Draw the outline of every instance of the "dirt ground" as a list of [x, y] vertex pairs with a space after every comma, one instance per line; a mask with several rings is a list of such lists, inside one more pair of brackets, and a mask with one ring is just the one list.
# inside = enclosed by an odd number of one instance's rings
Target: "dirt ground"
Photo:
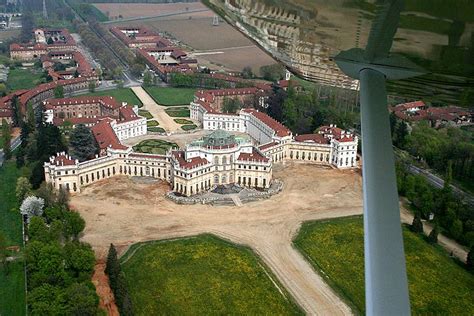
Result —
[[145, 184], [126, 177], [117, 177], [99, 182], [88, 187], [80, 194], [72, 197], [71, 205], [79, 211], [86, 221], [86, 228], [82, 239], [92, 245], [99, 259], [105, 257], [109, 244], [114, 243], [122, 254], [131, 244], [141, 241], [187, 236], [207, 232], [226, 238], [234, 242], [250, 246], [260, 255], [305, 311], [311, 314], [351, 314], [350, 310], [306, 261], [292, 246], [291, 242], [303, 221], [352, 215], [362, 213], [361, 180], [359, 173], [292, 163], [284, 166], [275, 166], [274, 177], [284, 180], [284, 191], [270, 199], [246, 204], [241, 207], [196, 205], [178, 205], [164, 198], [164, 194], [170, 187], [164, 182]]
[[185, 11], [189, 10], [206, 9], [206, 6], [199, 2], [195, 2], [191, 3], [165, 3], [161, 4], [153, 3], [98, 3], [92, 4], [106, 15], [108, 14], [110, 18], [114, 18], [120, 15], [124, 18], [145, 17], [150, 16], [154, 16], [171, 13]]
[[270, 56], [242, 34], [224, 21], [220, 22], [219, 26], [212, 26], [212, 16], [205, 17], [197, 16], [195, 14], [209, 14], [207, 12], [191, 13], [186, 19], [184, 15], [165, 18], [160, 18], [155, 20], [133, 21], [114, 24], [115, 25], [134, 25], [145, 26], [158, 32], [168, 34], [173, 38], [179, 41], [190, 54], [190, 56], [198, 59], [199, 64], [209, 66], [213, 68], [218, 67], [228, 71], [240, 71], [246, 66], [251, 66], [254, 72], [258, 73], [260, 66], [269, 65], [277, 62]]

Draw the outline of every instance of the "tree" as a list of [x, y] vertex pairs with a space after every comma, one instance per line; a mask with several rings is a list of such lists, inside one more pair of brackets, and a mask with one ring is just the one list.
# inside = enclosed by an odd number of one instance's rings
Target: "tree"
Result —
[[32, 217], [35, 216], [40, 216], [43, 214], [44, 200], [35, 196], [27, 196], [23, 201], [20, 207], [20, 213], [25, 216], [27, 216], [27, 217], [28, 223]]
[[449, 232], [453, 238], [457, 240], [458, 239], [460, 238], [463, 232], [463, 225], [461, 220], [459, 219], [455, 219], [452, 223], [450, 229], [449, 227]]
[[85, 279], [89, 278], [93, 271], [95, 263], [95, 256], [90, 244], [82, 243], [74, 241], [66, 244], [64, 248], [65, 253], [66, 265], [66, 270], [71, 273], [74, 278], [81, 277]]
[[[27, 116], [28, 132], [34, 131], [33, 130], [35, 129], [36, 125], [36, 123], [35, 112], [32, 104], [30, 100], [27, 104]], [[28, 135], [30, 133], [26, 134]]]
[[468, 270], [473, 271], [474, 271], [474, 246], [471, 246], [470, 251], [468, 253], [466, 262], [466, 266]]
[[25, 197], [31, 193], [32, 188], [30, 183], [26, 177], [19, 177], [17, 181], [16, 188], [16, 196], [18, 201], [23, 201]]
[[237, 99], [231, 98], [226, 97], [225, 99], [224, 97], [224, 101], [223, 105], [222, 110], [224, 113], [235, 113], [243, 106], [241, 101]]
[[412, 231], [416, 233], [423, 233], [423, 224], [421, 220], [421, 219], [418, 214], [415, 214], [415, 216], [412, 223], [411, 228]]
[[145, 71], [143, 79], [144, 86], [148, 86], [152, 85], [153, 81], [152, 76], [150, 72], [151, 71]]
[[431, 231], [428, 237], [428, 241], [433, 244], [436, 244], [438, 241], [438, 236], [439, 232], [438, 227], [436, 224]]
[[396, 141], [397, 147], [404, 148], [406, 144], [406, 139], [408, 135], [408, 128], [406, 123], [402, 121], [398, 124], [396, 132], [397, 137]]
[[94, 82], [92, 81], [90, 81], [88, 85], [88, 89], [90, 93], [94, 93], [96, 88], [96, 86]]
[[252, 68], [249, 66], [247, 66], [243, 68], [242, 73], [242, 77], [245, 79], [250, 79], [254, 77], [254, 75], [252, 71]]
[[[46, 182], [42, 182], [40, 186], [36, 191], [36, 196], [42, 198], [45, 202], [45, 207], [47, 208], [51, 208], [56, 203], [56, 199], [57, 199], [55, 190], [52, 184]], [[46, 211], [48, 209], [45, 209], [45, 213]]]
[[452, 160], [449, 160], [446, 169], [446, 173], [444, 181], [444, 185], [443, 190], [448, 191], [450, 191], [450, 185], [452, 181], [452, 164], [453, 166]]
[[60, 85], [58, 85], [58, 86], [54, 88], [54, 97], [57, 98], [64, 98], [64, 87]]
[[11, 130], [10, 126], [4, 118], [2, 121], [2, 129], [3, 145], [3, 149], [4, 155], [6, 160], [10, 159], [12, 155], [11, 150]]
[[284, 78], [285, 72], [285, 68], [283, 65], [279, 64], [274, 64], [272, 65], [263, 66], [260, 68], [260, 72], [263, 78], [267, 80], [275, 82], [283, 78]]
[[70, 199], [70, 195], [68, 191], [66, 189], [62, 188], [60, 188], [58, 192], [57, 197], [56, 204], [59, 206], [65, 208], [63, 209], [68, 209], [68, 204]]
[[83, 231], [85, 227], [85, 223], [84, 219], [80, 216], [80, 214], [74, 211], [66, 211], [65, 213], [64, 211], [65, 228], [65, 232], [67, 237], [73, 237], [74, 239], [78, 239], [78, 235]]
[[49, 230], [42, 216], [33, 216], [30, 221], [28, 225], [28, 235], [31, 240], [35, 240], [43, 242], [48, 242], [50, 241]]
[[9, 274], [8, 263], [8, 259], [7, 261], [8, 256], [7, 245], [6, 239], [2, 233], [0, 231], [0, 262], [2, 265], [3, 266], [5, 275], [7, 275]]
[[121, 270], [119, 260], [118, 262], [117, 252], [115, 246], [111, 243], [110, 245], [106, 263], [105, 273], [109, 276], [109, 281], [112, 288], [116, 286], [117, 279], [119, 274]]
[[99, 299], [95, 291], [93, 286], [88, 286], [83, 283], [73, 283], [67, 288], [65, 293], [66, 305], [66, 315], [75, 315], [94, 316], [98, 314], [98, 309]]
[[29, 311], [32, 315], [66, 315], [65, 304], [65, 299], [62, 288], [48, 284], [43, 284], [38, 287], [34, 288], [28, 295], [28, 299]]
[[71, 155], [75, 158], [82, 162], [92, 157], [100, 151], [94, 137], [90, 129], [83, 124], [79, 124], [71, 133], [70, 137]]

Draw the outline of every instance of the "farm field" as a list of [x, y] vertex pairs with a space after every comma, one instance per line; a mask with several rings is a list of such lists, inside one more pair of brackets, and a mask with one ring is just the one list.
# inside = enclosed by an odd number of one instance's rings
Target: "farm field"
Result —
[[84, 94], [84, 96], [111, 96], [115, 98], [120, 102], [126, 102], [131, 105], [137, 105], [142, 108], [142, 103], [133, 92], [130, 88], [120, 88], [116, 89], [103, 91], [96, 91], [98, 92]]
[[15, 68], [10, 70], [7, 81], [7, 87], [12, 91], [24, 89], [29, 89], [33, 88], [39, 84], [43, 82], [43, 73], [34, 69], [30, 68]]
[[[0, 230], [6, 241], [6, 246], [18, 246], [22, 247], [22, 237], [21, 216], [15, 208], [17, 204], [15, 193], [16, 180], [22, 174], [16, 167], [15, 162], [7, 162], [0, 169]], [[9, 267], [9, 272], [7, 276], [4, 272], [4, 268], [0, 266], [0, 315], [25, 315], [25, 305], [26, 301], [24, 283], [25, 285], [22, 254], [20, 253], [20, 258], [12, 262]]]
[[[404, 239], [407, 267], [412, 314], [417, 315], [474, 315], [474, 276], [459, 266], [443, 250], [429, 244], [421, 237], [404, 228]], [[365, 310], [364, 306], [363, 233], [362, 217], [358, 216], [304, 223], [294, 243], [304, 254], [309, 260], [317, 271], [322, 270], [327, 277], [328, 281], [339, 294], [346, 298], [356, 310], [363, 314]]]
[[[157, 32], [162, 32], [170, 35], [171, 37], [184, 44], [186, 50], [193, 49], [190, 56], [197, 58], [200, 64], [222, 68], [227, 70], [240, 71], [246, 66], [251, 66], [254, 72], [258, 73], [261, 66], [268, 65], [276, 63], [274, 59], [268, 55], [261, 49], [237, 30], [224, 21], [220, 22], [219, 26], [212, 26], [212, 22], [211, 17], [195, 17], [184, 19], [183, 16], [177, 16], [143, 21], [133, 21], [114, 24], [115, 25], [140, 25], [145, 26]], [[248, 56], [253, 56], [249, 60]]]
[[144, 17], [155, 16], [165, 14], [169, 14], [177, 12], [183, 12], [191, 10], [208, 9], [201, 2], [193, 2], [191, 3], [120, 3], [94, 3], [93, 5], [111, 20], [118, 19], [120, 14], [124, 18]]
[[20, 29], [10, 29], [8, 30], [1, 30], [0, 33], [0, 41], [4, 41], [16, 36], [20, 35], [21, 31]]
[[[194, 315], [212, 314], [219, 315], [229, 314], [252, 315], [295, 315], [302, 314], [298, 307], [290, 300], [288, 295], [270, 272], [250, 249], [230, 243], [210, 235], [202, 235], [197, 237], [167, 241], [160, 241], [134, 245], [122, 258], [122, 266], [137, 315], [161, 314]], [[127, 253], [134, 253], [130, 258]]]
[[194, 98], [194, 94], [197, 89], [191, 88], [174, 88], [152, 87], [144, 87], [145, 90], [158, 104], [166, 106], [184, 105], [188, 105]]
[[145, 140], [134, 146], [133, 145], [133, 150], [137, 152], [155, 154], [165, 154], [168, 149], [172, 148], [176, 148], [179, 146], [175, 143], [162, 140], [148, 139], [150, 140]]

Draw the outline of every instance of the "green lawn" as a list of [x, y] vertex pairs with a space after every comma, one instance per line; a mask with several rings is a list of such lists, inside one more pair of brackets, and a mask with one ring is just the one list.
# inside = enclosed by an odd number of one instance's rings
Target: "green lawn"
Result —
[[177, 108], [167, 108], [165, 111], [169, 116], [174, 117], [190, 117], [190, 111], [188, 108], [184, 107], [179, 107]]
[[148, 119], [152, 119], [153, 117], [153, 116], [149, 111], [143, 110], [139, 110], [138, 113], [139, 115]]
[[[404, 237], [412, 314], [417, 315], [474, 315], [474, 276], [458, 265], [439, 247], [428, 244], [422, 237], [404, 229]], [[321, 221], [304, 223], [294, 243], [310, 261], [318, 272], [322, 270], [327, 277], [328, 283], [360, 313], [364, 313], [365, 309], [364, 304], [363, 239], [363, 230], [362, 217], [350, 217], [333, 220]]]
[[193, 124], [193, 122], [189, 120], [185, 119], [174, 119], [175, 122], [179, 124]]
[[150, 120], [152, 121], [147, 121], [147, 127], [155, 127], [159, 125], [158, 121], [154, 120]]
[[181, 128], [182, 129], [185, 131], [193, 130], [197, 128], [197, 125], [193, 124], [189, 124], [187, 125], [182, 125]]
[[163, 133], [166, 131], [163, 128], [159, 127], [148, 127], [147, 130], [148, 132], [152, 132]]
[[[140, 143], [134, 146], [133, 145], [133, 150], [137, 152], [147, 153], [154, 154], [165, 154], [168, 149], [171, 148], [178, 148], [178, 145], [175, 143], [162, 140], [150, 139], [142, 141]], [[164, 132], [164, 130], [162, 131], [157, 130], [157, 132]]]
[[98, 92], [84, 94], [84, 95], [89, 96], [111, 96], [115, 98], [120, 102], [126, 102], [130, 105], [137, 105], [141, 108], [143, 106], [141, 102], [133, 92], [130, 88], [119, 88], [117, 89], [110, 90], [104, 91], [96, 91]]
[[23, 89], [30, 89], [42, 83], [43, 79], [42, 77], [43, 73], [32, 68], [25, 68], [27, 69], [19, 68], [15, 68], [10, 70], [7, 81], [7, 87], [12, 91]]
[[172, 106], [189, 104], [194, 98], [194, 94], [197, 89], [191, 88], [170, 88], [158, 87], [152, 86], [154, 87], [143, 87], [157, 103], [163, 105], [168, 106]]
[[[125, 274], [135, 311], [137, 315], [151, 315], [155, 314], [170, 315], [289, 315], [302, 314], [301, 310], [293, 303], [288, 294], [271, 273], [250, 249], [227, 242], [210, 235], [203, 235], [193, 238], [138, 244], [132, 246], [122, 259], [122, 269]], [[280, 287], [281, 293], [275, 286], [270, 277]], [[128, 253], [135, 253], [128, 259]]]
[[[16, 180], [20, 175], [20, 171], [16, 168], [15, 163], [10, 161], [5, 163], [0, 169], [0, 231], [5, 237], [8, 245], [12, 245], [22, 246], [22, 235], [21, 216], [16, 208], [17, 204], [15, 193]], [[0, 315], [25, 315], [25, 295], [23, 265], [23, 261], [20, 259], [10, 264], [10, 272], [6, 276], [2, 268], [0, 268]]]

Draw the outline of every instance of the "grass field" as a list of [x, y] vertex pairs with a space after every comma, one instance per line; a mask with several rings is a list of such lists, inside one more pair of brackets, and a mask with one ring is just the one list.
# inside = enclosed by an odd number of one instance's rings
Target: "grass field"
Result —
[[133, 145], [133, 150], [137, 152], [155, 154], [165, 154], [168, 149], [171, 148], [178, 148], [178, 145], [175, 143], [162, 140], [148, 139], [150, 140], [145, 140], [134, 146]]
[[143, 110], [139, 110], [138, 113], [139, 115], [148, 119], [152, 119], [153, 117], [153, 116], [149, 111]]
[[187, 125], [182, 125], [181, 128], [182, 129], [185, 131], [193, 130], [197, 128], [197, 125], [193, 124], [189, 124]]
[[[16, 167], [14, 162], [7, 162], [0, 169], [0, 231], [5, 238], [7, 245], [11, 246], [15, 245], [22, 246], [22, 237], [21, 216], [16, 208], [17, 204], [15, 193], [16, 180], [20, 176], [20, 172]], [[6, 276], [2, 268], [0, 268], [0, 315], [25, 315], [25, 295], [23, 265], [22, 259], [18, 259], [10, 264], [10, 272]]]
[[163, 128], [159, 127], [148, 127], [147, 130], [149, 132], [163, 133], [166, 131]]
[[[197, 237], [170, 241], [163, 241], [134, 245], [122, 259], [122, 267], [129, 285], [129, 289], [135, 309], [137, 315], [165, 314], [176, 315], [289, 315], [301, 314], [299, 308], [288, 298], [289, 296], [280, 285], [283, 295], [279, 291], [273, 282], [278, 283], [268, 270], [250, 249], [232, 244], [210, 235], [202, 235]], [[128, 253], [134, 253], [131, 259], [127, 257]]]
[[165, 111], [169, 116], [174, 117], [190, 117], [190, 111], [188, 108], [184, 107], [178, 107], [176, 108], [167, 108]]
[[193, 122], [189, 120], [185, 119], [174, 119], [175, 122], [179, 124], [193, 124]]
[[115, 98], [120, 102], [126, 102], [130, 105], [137, 105], [141, 108], [143, 106], [141, 102], [133, 92], [130, 88], [119, 88], [117, 89], [110, 90], [104, 91], [96, 91], [98, 92], [84, 94], [84, 95], [89, 96], [111, 96]]
[[7, 81], [7, 87], [12, 91], [23, 89], [30, 89], [34, 87], [43, 82], [43, 78], [42, 77], [43, 73], [35, 70], [31, 68], [15, 68], [10, 70]]
[[190, 103], [194, 98], [194, 94], [197, 89], [189, 88], [174, 88], [152, 87], [143, 87], [147, 92], [157, 103], [165, 106], [186, 105]]
[[158, 121], [154, 120], [150, 120], [152, 121], [147, 121], [147, 127], [155, 127], [159, 125]]
[[[404, 239], [412, 314], [417, 315], [474, 315], [474, 276], [455, 263], [443, 250], [426, 242], [423, 238], [404, 228]], [[363, 239], [363, 226], [361, 217], [351, 217], [333, 220], [304, 223], [294, 243], [312, 263], [317, 271], [322, 270], [327, 277], [327, 281], [343, 297], [360, 313], [364, 313], [365, 309], [364, 304]]]

